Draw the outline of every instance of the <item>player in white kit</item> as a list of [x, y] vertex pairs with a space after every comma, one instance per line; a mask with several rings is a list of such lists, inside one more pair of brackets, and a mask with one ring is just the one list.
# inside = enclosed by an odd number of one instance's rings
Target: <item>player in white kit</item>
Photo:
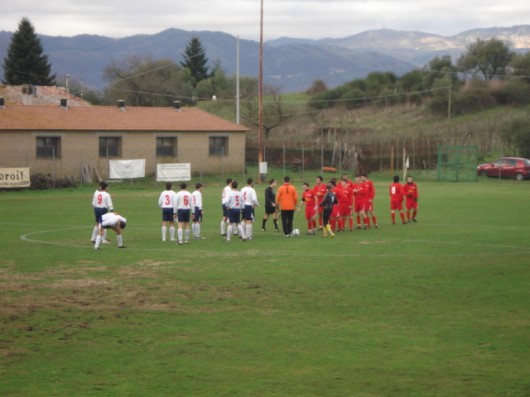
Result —
[[205, 238], [201, 236], [201, 225], [203, 214], [202, 186], [203, 187], [202, 183], [198, 182], [195, 186], [196, 190], [192, 194], [192, 233], [194, 238], [200, 240]]
[[228, 212], [228, 218], [229, 224], [227, 228], [226, 239], [227, 242], [231, 241], [231, 235], [238, 229], [240, 237], [243, 241], [246, 241], [245, 234], [240, 222], [241, 212], [242, 207], [243, 203], [243, 198], [241, 194], [237, 189], [238, 185], [238, 181], [232, 181], [231, 185], [232, 189], [226, 198], [224, 203], [226, 208]]
[[95, 241], [95, 250], [98, 250], [103, 240], [104, 235], [106, 230], [110, 228], [115, 231], [117, 240], [118, 248], [126, 248], [123, 244], [123, 240], [122, 231], [126, 226], [127, 219], [118, 214], [113, 212], [102, 214], [101, 222], [98, 226], [98, 234]]
[[225, 202], [232, 188], [231, 187], [232, 180], [233, 179], [229, 178], [226, 181], [227, 185], [223, 188], [222, 195], [222, 201], [221, 199], [222, 207], [222, 213], [223, 213], [221, 222], [220, 227], [221, 236], [226, 236], [226, 227], [228, 223], [228, 213], [226, 207]]
[[[94, 244], [99, 233], [99, 226], [101, 222], [101, 217], [108, 212], [113, 212], [113, 205], [112, 200], [110, 195], [107, 191], [108, 186], [107, 182], [101, 181], [98, 190], [96, 190], [93, 196], [92, 204], [94, 212], [95, 218], [95, 224], [92, 235], [91, 240]], [[103, 244], [107, 244], [111, 242], [106, 239], [106, 231], [104, 231], [103, 240]]]
[[192, 201], [192, 196], [190, 192], [186, 190], [187, 184], [183, 182], [180, 185], [181, 190], [176, 193], [175, 200], [174, 214], [176, 214], [176, 218], [178, 223], [178, 228], [177, 232], [178, 240], [178, 244], [180, 245], [189, 243], [190, 229], [190, 225], [189, 225], [191, 217]]
[[170, 241], [175, 241], [174, 211], [175, 203], [175, 199], [176, 193], [172, 189], [172, 183], [167, 181], [166, 185], [166, 189], [160, 195], [158, 203], [160, 208], [162, 209], [162, 226], [161, 230], [162, 236], [162, 241], [166, 242], [167, 230], [167, 226], [169, 223]]
[[247, 185], [241, 190], [241, 194], [243, 198], [243, 206], [242, 215], [244, 223], [245, 236], [247, 240], [252, 240], [253, 232], [254, 211], [255, 207], [259, 207], [259, 203], [257, 197], [256, 191], [253, 187], [253, 179], [248, 177], [247, 181]]

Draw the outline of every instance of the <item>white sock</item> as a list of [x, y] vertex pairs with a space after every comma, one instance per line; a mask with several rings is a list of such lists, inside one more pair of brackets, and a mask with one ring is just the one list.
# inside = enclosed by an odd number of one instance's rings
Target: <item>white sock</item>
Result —
[[244, 229], [243, 228], [241, 224], [238, 224], [238, 227], [237, 227], [241, 238], [244, 239], [246, 238]]
[[251, 224], [246, 224], [245, 226], [245, 230], [246, 238], [251, 238], [253, 234], [252, 226], [254, 226]]
[[118, 247], [123, 246], [123, 237], [122, 235], [118, 235], [116, 236]]
[[98, 231], [98, 226], [94, 226], [92, 234], [91, 241], [95, 241], [97, 237], [98, 233], [99, 229]]
[[166, 241], [167, 228], [166, 226], [162, 226], [161, 230], [162, 234], [162, 241]]
[[170, 240], [175, 240], [175, 228], [174, 226], [170, 226]]
[[192, 235], [195, 237], [197, 237], [196, 228], [196, 224], [194, 223], [192, 223], [191, 227]]
[[104, 229], [103, 238], [103, 240], [107, 240], [107, 229]]
[[196, 235], [197, 237], [201, 237], [201, 228], [200, 223], [196, 223], [198, 224], [195, 224], [196, 231]]
[[[225, 222], [226, 221], [222, 220], [220, 226], [220, 230], [222, 235], [224, 235], [226, 232], [226, 227]], [[230, 227], [229, 225], [228, 227]]]
[[189, 229], [185, 229], [184, 232], [184, 241], [187, 242], [189, 241], [190, 231]]
[[233, 227], [232, 224], [228, 224], [226, 236], [226, 238], [229, 242], [233, 231]]
[[182, 243], [183, 237], [183, 231], [180, 227], [177, 231], [178, 239], [179, 243]]
[[101, 243], [102, 239], [103, 238], [99, 235], [97, 235], [95, 242], [94, 248], [97, 250], [99, 247]]

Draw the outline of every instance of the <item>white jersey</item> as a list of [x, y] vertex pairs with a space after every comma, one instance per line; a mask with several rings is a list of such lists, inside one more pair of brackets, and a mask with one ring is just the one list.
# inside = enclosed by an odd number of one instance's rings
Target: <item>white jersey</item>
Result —
[[113, 227], [117, 225], [119, 223], [123, 221], [125, 223], [127, 222], [125, 218], [118, 214], [111, 212], [112, 213], [107, 213], [103, 215], [102, 216], [102, 221], [101, 226], [104, 227]]
[[237, 190], [231, 190], [228, 196], [226, 203], [226, 207], [229, 209], [241, 209], [243, 205], [243, 199], [241, 194], [242, 193]]
[[230, 185], [225, 186], [222, 192], [222, 204], [226, 204], [227, 200], [228, 200], [228, 196], [232, 189], [231, 186], [231, 184], [228, 184]]
[[246, 206], [259, 206], [259, 202], [258, 201], [256, 192], [254, 188], [250, 186], [245, 186], [241, 191], [241, 192], [243, 199], [243, 204]]
[[92, 205], [95, 208], [106, 208], [110, 211], [114, 210], [113, 209], [113, 206], [110, 194], [108, 192], [101, 190], [96, 190], [93, 196]]
[[174, 206], [175, 212], [175, 214], [177, 210], [186, 209], [191, 210], [192, 201], [192, 197], [191, 193], [185, 190], [180, 190], [175, 196], [175, 208]]
[[202, 210], [203, 205], [202, 198], [202, 194], [200, 190], [195, 190], [192, 194], [192, 201], [193, 207], [196, 207]]
[[164, 190], [160, 195], [158, 203], [160, 208], [174, 208], [175, 206], [175, 201], [176, 193], [172, 190]]

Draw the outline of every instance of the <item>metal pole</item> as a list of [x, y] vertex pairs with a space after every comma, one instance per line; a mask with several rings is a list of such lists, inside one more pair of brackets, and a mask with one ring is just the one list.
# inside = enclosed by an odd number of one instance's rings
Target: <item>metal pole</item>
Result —
[[239, 36], [237, 37], [237, 41], [236, 72], [236, 123], [240, 125], [240, 45]]
[[[259, 59], [259, 117], [258, 138], [258, 162], [261, 164], [263, 161], [263, 140], [262, 136], [263, 130], [263, 0], [261, 0], [260, 19], [260, 36]], [[260, 181], [265, 181], [265, 175], [260, 173]]]

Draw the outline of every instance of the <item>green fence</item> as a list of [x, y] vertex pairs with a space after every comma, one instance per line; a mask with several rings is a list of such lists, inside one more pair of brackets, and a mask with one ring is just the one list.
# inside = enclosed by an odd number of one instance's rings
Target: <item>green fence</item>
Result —
[[476, 170], [478, 163], [479, 146], [463, 146], [441, 145], [438, 148], [437, 177], [437, 181], [471, 182], [477, 182], [478, 178]]

